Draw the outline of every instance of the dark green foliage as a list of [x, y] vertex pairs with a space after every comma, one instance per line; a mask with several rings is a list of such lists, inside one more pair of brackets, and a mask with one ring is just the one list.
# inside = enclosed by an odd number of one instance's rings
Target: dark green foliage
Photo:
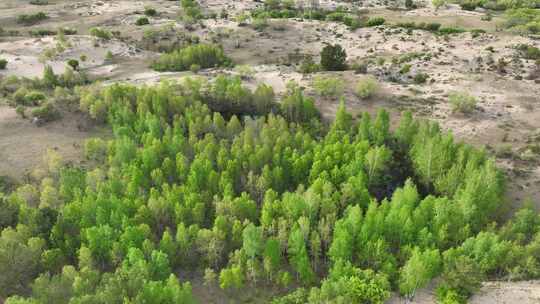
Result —
[[384, 24], [386, 20], [382, 17], [370, 17], [366, 23], [367, 26], [370, 27], [382, 25]]
[[30, 0], [30, 2], [29, 3], [33, 5], [47, 5], [49, 4], [48, 0]]
[[345, 51], [339, 44], [333, 45], [327, 44], [322, 50], [320, 54], [321, 57], [320, 62], [322, 68], [327, 71], [342, 71], [346, 69], [346, 63], [347, 55]]
[[225, 56], [223, 50], [220, 46], [207, 44], [197, 44], [188, 46], [182, 49], [177, 50], [170, 53], [161, 55], [160, 58], [155, 61], [152, 66], [156, 71], [185, 71], [190, 69], [192, 65], [196, 64], [203, 68], [208, 68], [231, 65], [231, 60]]
[[17, 16], [17, 23], [26, 25], [28, 26], [36, 24], [40, 22], [49, 18], [49, 16], [43, 12], [39, 12], [34, 14], [28, 15], [29, 14], [24, 14]]
[[150, 7], [146, 7], [144, 11], [144, 14], [147, 16], [151, 16], [149, 17], [155, 16], [157, 15], [157, 11], [154, 8]]
[[148, 18], [146, 17], [141, 17], [136, 20], [136, 25], [139, 26], [146, 25], [150, 23]]
[[0, 70], [3, 70], [7, 68], [8, 62], [6, 59], [0, 59]]
[[79, 65], [79, 61], [75, 59], [71, 59], [67, 61], [67, 63], [72, 69], [76, 71], [77, 69], [78, 71]]
[[97, 27], [94, 27], [89, 30], [90, 35], [101, 39], [108, 40], [112, 38], [112, 33], [109, 31], [108, 30]]
[[540, 48], [536, 47], [532, 45], [523, 44], [519, 44], [516, 48], [521, 54], [525, 59], [533, 60], [537, 60], [540, 59]]

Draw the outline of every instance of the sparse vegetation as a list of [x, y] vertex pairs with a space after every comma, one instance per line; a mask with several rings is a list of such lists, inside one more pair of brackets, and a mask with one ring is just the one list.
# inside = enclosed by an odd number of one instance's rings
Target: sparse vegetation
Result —
[[28, 26], [36, 24], [40, 22], [49, 18], [49, 17], [46, 13], [42, 12], [38, 12], [38, 13], [27, 15], [29, 14], [24, 14], [17, 16], [17, 23], [26, 25]]

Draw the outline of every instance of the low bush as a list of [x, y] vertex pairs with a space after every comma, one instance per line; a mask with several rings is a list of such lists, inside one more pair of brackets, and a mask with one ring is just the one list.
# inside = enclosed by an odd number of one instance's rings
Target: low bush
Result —
[[323, 69], [327, 71], [342, 71], [346, 69], [346, 62], [347, 56], [346, 52], [339, 44], [331, 45], [329, 44], [324, 47], [320, 54], [321, 58], [320, 60], [320, 64]]
[[191, 45], [184, 48], [171, 52], [173, 53], [164, 54], [153, 63], [152, 67], [158, 71], [184, 71], [189, 69], [193, 64], [197, 64], [202, 68], [208, 68], [222, 66], [227, 66], [231, 65], [231, 60], [225, 56], [223, 50], [220, 46], [211, 44], [198, 44], [196, 45]]
[[141, 17], [137, 19], [135, 24], [138, 26], [147, 25], [150, 23], [148, 18], [146, 17]]
[[72, 69], [76, 71], [77, 69], [78, 71], [79, 65], [79, 61], [75, 59], [71, 59], [67, 61], [67, 65], [69, 65]]
[[97, 27], [94, 27], [89, 30], [90, 35], [91, 35], [101, 39], [108, 40], [110, 40], [112, 37], [112, 33], [109, 31], [108, 30]]
[[379, 85], [376, 79], [370, 76], [369, 76], [358, 81], [358, 82], [355, 89], [355, 93], [359, 98], [366, 99], [372, 97], [379, 89]]
[[448, 99], [450, 103], [453, 112], [460, 112], [466, 114], [472, 113], [476, 107], [477, 99], [473, 96], [468, 93], [464, 92], [453, 92], [449, 94]]
[[366, 26], [370, 27], [382, 25], [385, 23], [385, 18], [381, 17], [370, 17], [366, 23]]
[[465, 29], [457, 27], [443, 27], [445, 28], [440, 28], [437, 33], [442, 35], [446, 35], [462, 33], [465, 32]]
[[32, 25], [36, 24], [41, 21], [45, 20], [49, 18], [47, 14], [43, 12], [39, 12], [34, 14], [28, 15], [29, 14], [24, 14], [17, 16], [17, 23], [27, 25]]
[[343, 80], [337, 77], [316, 76], [313, 82], [313, 86], [317, 94], [323, 97], [330, 98], [337, 98], [343, 94], [344, 87]]
[[522, 33], [530, 33], [535, 34], [540, 33], [540, 10], [531, 8], [521, 8], [519, 9], [511, 9], [506, 12], [506, 27], [515, 32]]
[[429, 76], [425, 73], [417, 73], [414, 77], [414, 82], [417, 84], [422, 84], [426, 82]]
[[33, 5], [47, 5], [49, 4], [48, 0], [30, 0], [30, 2], [29, 3]]
[[3, 70], [7, 68], [8, 61], [5, 59], [0, 59], [0, 70]]
[[37, 29], [33, 30], [30, 30], [29, 33], [32, 36], [52, 36], [57, 34], [57, 31], [48, 29]]
[[49, 122], [59, 118], [60, 117], [60, 113], [59, 112], [51, 102], [46, 102], [41, 106], [37, 108], [34, 108], [31, 113], [33, 117], [37, 118], [45, 122]]
[[146, 7], [144, 11], [144, 14], [147, 16], [155, 16], [157, 15], [157, 11], [154, 8], [150, 7]]
[[321, 66], [319, 64], [315, 63], [312, 56], [310, 55], [305, 55], [300, 64], [299, 69], [300, 73], [305, 74], [309, 74], [317, 72], [321, 70]]
[[519, 44], [516, 48], [521, 54], [522, 57], [529, 60], [536, 60], [540, 59], [540, 48], [536, 47], [532, 45], [523, 44]]

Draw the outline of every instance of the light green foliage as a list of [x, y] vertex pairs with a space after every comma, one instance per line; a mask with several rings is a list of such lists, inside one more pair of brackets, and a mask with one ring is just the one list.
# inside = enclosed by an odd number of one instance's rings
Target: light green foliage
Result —
[[344, 88], [344, 84], [343, 80], [337, 77], [315, 76], [313, 82], [313, 86], [318, 95], [328, 98], [336, 98], [342, 95]]
[[221, 47], [215, 45], [205, 44], [196, 44], [180, 49], [168, 54], [163, 54], [153, 63], [152, 67], [158, 71], [184, 71], [189, 69], [192, 65], [196, 64], [203, 68], [207, 68], [223, 66], [227, 66], [231, 64], [231, 61], [225, 55]]
[[110, 31], [97, 27], [92, 27], [94, 28], [90, 28], [89, 32], [91, 36], [92, 36], [106, 40], [110, 40], [112, 37], [112, 35]]
[[535, 34], [540, 33], [540, 13], [538, 9], [532, 8], [515, 8], [517, 9], [512, 9], [506, 12], [506, 27], [513, 31], [524, 34], [529, 33]]
[[366, 99], [372, 97], [378, 91], [379, 87], [377, 80], [372, 77], [366, 77], [360, 80], [359, 80], [356, 86], [355, 91], [356, 95], [362, 99]]
[[540, 219], [532, 209], [524, 209], [500, 229], [492, 225], [503, 205], [504, 187], [502, 175], [485, 152], [456, 141], [433, 122], [415, 119], [406, 112], [397, 127], [391, 129], [390, 114], [381, 108], [374, 119], [367, 112], [353, 118], [342, 100], [333, 122], [323, 121], [313, 99], [305, 96], [298, 84], [290, 83], [279, 105], [271, 87], [263, 85], [252, 91], [237, 77], [220, 76], [209, 81], [185, 78], [180, 82], [163, 82], [156, 86], [112, 85], [79, 89], [81, 110], [109, 126], [113, 133], [108, 140], [90, 140], [84, 149], [93, 161], [81, 166], [61, 161], [57, 154], [51, 153], [44, 173], [33, 175], [32, 183], [0, 196], [0, 271], [9, 275], [0, 277], [0, 296], [12, 302], [105, 303], [194, 303], [190, 285], [178, 282], [178, 274], [189, 270], [201, 272], [209, 268], [207, 282], [219, 281], [219, 286], [232, 294], [263, 286], [300, 289], [275, 303], [384, 303], [392, 290], [410, 297], [438, 275], [447, 301], [469, 297], [484, 277], [534, 278], [540, 276]]
[[433, 278], [439, 273], [441, 261], [438, 250], [427, 250], [422, 252], [417, 247], [412, 251], [412, 255], [402, 269], [400, 275], [400, 286], [399, 286], [401, 293], [410, 298], [414, 298], [415, 291], [419, 288], [423, 287]]
[[465, 92], [453, 92], [449, 94], [448, 100], [451, 106], [453, 112], [460, 112], [466, 114], [473, 112], [476, 107], [477, 101], [475, 97]]

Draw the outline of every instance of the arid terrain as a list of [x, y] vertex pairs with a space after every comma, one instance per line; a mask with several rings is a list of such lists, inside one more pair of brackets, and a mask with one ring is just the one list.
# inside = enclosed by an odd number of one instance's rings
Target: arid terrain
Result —
[[[394, 9], [380, 2], [369, 0], [354, 5], [347, 2], [321, 1], [321, 7], [334, 8], [341, 5], [360, 10], [360, 15], [385, 17], [385, 25], [350, 30], [344, 23], [298, 19], [269, 19], [267, 28], [259, 30], [250, 25], [241, 25], [232, 17], [261, 6], [259, 2], [244, 0], [202, 0], [200, 4], [204, 12], [227, 12], [229, 19], [205, 19], [188, 26], [178, 19], [179, 7], [177, 1], [153, 0], [105, 0], [91, 1], [49, 0], [49, 5], [30, 5], [27, 0], [1, 0], [0, 5], [0, 27], [11, 35], [0, 35], [0, 57], [8, 60], [8, 67], [0, 72], [0, 79], [12, 76], [41, 77], [45, 65], [50, 65], [56, 73], [63, 73], [67, 60], [82, 58], [79, 69], [105, 85], [121, 82], [143, 85], [155, 84], [164, 79], [178, 80], [187, 77], [202, 77], [210, 79], [219, 74], [241, 74], [237, 68], [215, 68], [178, 72], [157, 72], [149, 66], [160, 54], [157, 41], [149, 38], [151, 31], [159, 31], [160, 43], [174, 43], [190, 36], [198, 36], [202, 41], [222, 44], [225, 53], [236, 65], [252, 67], [248, 76], [243, 75], [244, 83], [253, 88], [262, 83], [272, 86], [278, 96], [285, 94], [288, 82], [294, 80], [311, 96], [316, 97], [316, 104], [326, 119], [333, 118], [339, 106], [340, 98], [318, 96], [313, 86], [314, 79], [321, 75], [336, 77], [342, 81], [345, 104], [350, 113], [375, 112], [382, 107], [387, 108], [392, 117], [398, 117], [403, 110], [410, 110], [417, 116], [432, 119], [454, 134], [456, 139], [487, 150], [507, 175], [509, 210], [501, 210], [501, 217], [506, 217], [529, 199], [540, 211], [540, 76], [534, 61], [521, 57], [515, 46], [522, 44], [540, 47], [540, 41], [529, 35], [517, 35], [501, 29], [502, 15], [495, 14], [488, 19], [484, 10], [464, 11], [453, 3], [436, 10], [430, 2], [411, 10]], [[83, 141], [90, 137], [108, 137], [112, 132], [105, 127], [95, 126], [81, 112], [65, 112], [60, 119], [40, 126], [20, 116], [0, 98], [0, 173], [19, 181], [40, 164], [47, 149], [54, 149], [70, 162], [81, 163]], [[540, 303], [540, 283], [536, 281], [513, 282], [489, 281], [469, 301], [475, 304]], [[366, 72], [345, 71], [304, 74], [298, 70], [299, 56], [312, 55], [317, 63], [320, 51], [327, 44], [340, 44], [347, 53], [348, 62], [366, 62]], [[466, 32], [443, 36], [425, 30], [412, 30], [391, 26], [397, 22], [438, 22], [442, 25], [463, 28]], [[233, 303], [234, 296], [218, 289], [206, 288], [200, 280], [192, 280], [194, 293], [205, 303]], [[467, 91], [479, 101], [471, 113], [455, 113], [448, 101], [449, 94], [455, 91]], [[376, 94], [366, 99], [357, 98], [354, 84], [366, 77], [374, 77], [380, 84]], [[54, 35], [34, 36], [31, 31], [44, 29], [55, 30], [61, 28], [76, 29], [76, 34], [63, 36], [65, 46], [57, 51], [58, 37]], [[40, 12], [46, 12], [49, 18], [32, 25], [20, 25], [16, 19], [17, 15]], [[435, 303], [433, 287], [418, 291], [413, 303]], [[95, 26], [117, 33], [109, 40], [97, 39], [88, 32]], [[154, 8], [158, 13], [148, 17], [150, 24], [139, 26], [134, 24], [148, 6]], [[244, 303], [255, 303], [268, 295], [259, 294], [243, 299]], [[425, 83], [415, 82], [414, 76], [421, 73], [429, 75]], [[395, 296], [389, 303], [406, 303], [404, 299]], [[401, 72], [403, 64], [409, 64], [409, 71]], [[473, 29], [482, 30], [473, 36]]]

